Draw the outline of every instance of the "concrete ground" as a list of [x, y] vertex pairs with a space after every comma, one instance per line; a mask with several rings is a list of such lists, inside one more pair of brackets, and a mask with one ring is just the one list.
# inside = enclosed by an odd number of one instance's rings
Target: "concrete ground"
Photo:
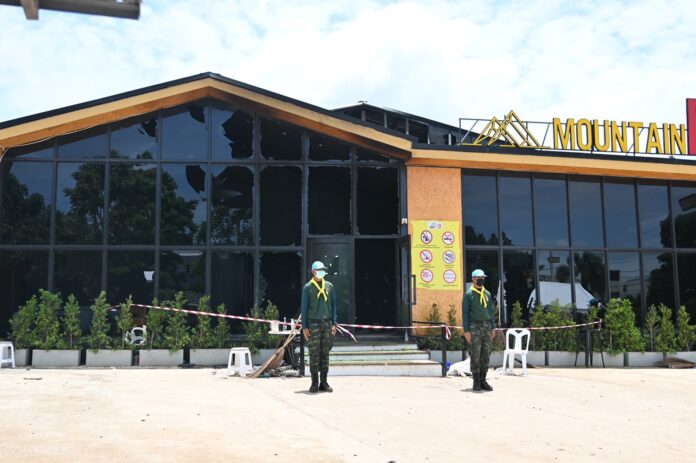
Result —
[[469, 378], [331, 377], [334, 394], [307, 395], [308, 379], [249, 379], [225, 377], [225, 369], [136, 369], [0, 370], [0, 460], [12, 462], [290, 462], [500, 462], [551, 461], [574, 462], [696, 461], [696, 369], [533, 369], [528, 377], [489, 375], [495, 392], [473, 394]]

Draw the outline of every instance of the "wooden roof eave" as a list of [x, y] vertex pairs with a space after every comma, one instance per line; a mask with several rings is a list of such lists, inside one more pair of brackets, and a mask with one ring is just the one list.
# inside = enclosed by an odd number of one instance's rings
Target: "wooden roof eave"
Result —
[[372, 150], [401, 159], [407, 159], [410, 155], [412, 143], [409, 139], [385, 133], [374, 128], [325, 114], [243, 88], [209, 77], [202, 79], [112, 101], [0, 129], [0, 146], [5, 149], [0, 153], [0, 158], [8, 148], [23, 145], [117, 121], [209, 97], [247, 108], [264, 116], [284, 121]]
[[471, 169], [514, 171], [567, 174], [674, 180], [696, 180], [696, 164], [672, 162], [653, 162], [636, 160], [608, 159], [599, 159], [542, 155], [508, 154], [489, 152], [450, 151], [425, 149], [414, 149], [411, 158], [405, 163], [410, 166], [453, 167]]

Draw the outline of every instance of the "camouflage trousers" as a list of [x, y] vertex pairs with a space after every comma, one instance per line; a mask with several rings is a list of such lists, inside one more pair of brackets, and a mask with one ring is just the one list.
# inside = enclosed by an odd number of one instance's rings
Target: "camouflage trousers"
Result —
[[332, 331], [332, 324], [331, 320], [313, 320], [309, 320], [310, 337], [308, 344], [310, 367], [310, 372], [315, 373], [317, 372], [328, 373], [329, 365], [329, 354], [333, 343], [331, 331]]
[[470, 368], [472, 374], [475, 374], [487, 372], [489, 365], [490, 355], [492, 347], [492, 341], [490, 337], [491, 331], [491, 321], [479, 322], [472, 321], [470, 324], [471, 340], [469, 344]]

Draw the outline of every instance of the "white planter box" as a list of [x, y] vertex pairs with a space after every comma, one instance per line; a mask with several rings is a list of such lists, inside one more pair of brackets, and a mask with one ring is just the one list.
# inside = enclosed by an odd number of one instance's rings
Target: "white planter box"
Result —
[[[447, 363], [454, 363], [462, 361], [462, 351], [447, 351]], [[430, 350], [430, 360], [432, 360], [441, 363], [442, 361], [442, 350]]]
[[79, 366], [80, 360], [80, 350], [50, 350], [34, 349], [32, 355], [32, 366], [36, 368], [48, 368], [71, 367]]
[[29, 365], [28, 360], [29, 353], [29, 349], [19, 349], [15, 350], [15, 363], [16, 367], [24, 366], [28, 366]]
[[[611, 355], [605, 352], [603, 356], [604, 356], [604, 366], [613, 368], [624, 367], [624, 357], [623, 353], [619, 354]], [[593, 356], [593, 365], [596, 367], [602, 367], [602, 357], [600, 353], [594, 351]], [[584, 365], [584, 353], [583, 355], [583, 367]], [[581, 366], [579, 362], [577, 366]]]
[[[278, 349], [260, 349], [256, 354], [252, 354], [252, 363], [255, 365], [261, 365], [267, 361], [276, 351]], [[225, 360], [225, 366], [227, 363], [227, 357]], [[229, 349], [228, 352], [229, 354]]]
[[627, 366], [632, 367], [653, 367], [664, 366], [664, 357], [663, 353], [659, 352], [647, 352], [643, 353], [639, 352], [628, 352], [628, 362]]
[[166, 349], [154, 349], [148, 350], [144, 349], [139, 351], [139, 366], [177, 366], [183, 363], [183, 350], [179, 350], [172, 352]]
[[128, 367], [132, 366], [132, 350], [99, 350], [95, 352], [87, 349], [86, 360], [86, 367]]
[[[576, 354], [575, 352], [557, 351], [548, 351], [548, 367], [571, 367], [575, 366]], [[582, 364], [584, 367], [584, 353], [578, 355], [578, 365]]]
[[[527, 361], [528, 365], [541, 366], [545, 366], [546, 362], [546, 351], [528, 351], [527, 356]], [[516, 357], [519, 358], [519, 356]]]
[[685, 360], [696, 363], [696, 351], [692, 351], [688, 352], [679, 352], [671, 354], [668, 354], [668, 357], [675, 357], [679, 359]]
[[489, 366], [493, 368], [502, 366], [503, 358], [503, 352], [501, 351], [492, 351], [491, 354], [489, 362]]
[[206, 366], [214, 366], [227, 365], [229, 356], [230, 348], [219, 348], [217, 349], [190, 349], [190, 363], [192, 364]]

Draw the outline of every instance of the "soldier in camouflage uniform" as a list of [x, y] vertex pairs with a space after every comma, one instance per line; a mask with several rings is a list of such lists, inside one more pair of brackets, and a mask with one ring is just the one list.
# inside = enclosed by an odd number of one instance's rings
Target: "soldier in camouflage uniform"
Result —
[[[303, 286], [301, 301], [301, 310], [303, 334], [308, 343], [310, 362], [310, 369], [312, 380], [309, 392], [314, 394], [318, 391], [333, 392], [327, 381], [329, 366], [329, 355], [332, 344], [332, 338], [336, 335], [337, 321], [336, 301], [333, 284], [325, 280], [326, 268], [322, 262], [317, 261], [312, 264], [313, 278]], [[321, 373], [321, 381], [318, 380]]]
[[486, 376], [488, 369], [492, 342], [495, 336], [495, 314], [490, 292], [484, 288], [483, 283], [486, 276], [482, 270], [477, 269], [472, 272], [472, 286], [465, 292], [462, 305], [463, 315], [464, 335], [469, 345], [470, 367], [473, 378], [473, 391], [477, 392], [484, 391], [494, 390], [486, 380]]

